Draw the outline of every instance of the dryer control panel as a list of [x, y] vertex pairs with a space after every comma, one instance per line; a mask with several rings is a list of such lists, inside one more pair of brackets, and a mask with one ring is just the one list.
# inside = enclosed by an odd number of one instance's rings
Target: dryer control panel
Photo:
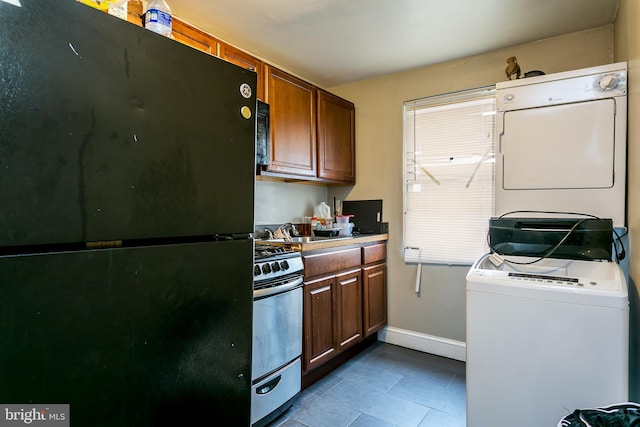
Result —
[[573, 73], [558, 73], [561, 75], [540, 76], [517, 80], [518, 85], [498, 83], [496, 87], [496, 105], [498, 111], [508, 111], [545, 106], [585, 101], [590, 100], [623, 96], [627, 95], [627, 71], [619, 70], [601, 71], [596, 73], [577, 76]]

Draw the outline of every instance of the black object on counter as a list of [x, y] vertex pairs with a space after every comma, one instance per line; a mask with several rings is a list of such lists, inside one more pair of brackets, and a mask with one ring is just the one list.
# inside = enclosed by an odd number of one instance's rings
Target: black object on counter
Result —
[[384, 232], [382, 225], [382, 202], [381, 198], [376, 200], [357, 200], [343, 201], [342, 210], [343, 215], [355, 215], [351, 220], [354, 224], [354, 230], [360, 234], [378, 234]]
[[331, 228], [333, 229], [328, 229], [314, 230], [313, 232], [315, 236], [324, 237], [334, 237], [339, 235], [340, 229], [341, 228]]

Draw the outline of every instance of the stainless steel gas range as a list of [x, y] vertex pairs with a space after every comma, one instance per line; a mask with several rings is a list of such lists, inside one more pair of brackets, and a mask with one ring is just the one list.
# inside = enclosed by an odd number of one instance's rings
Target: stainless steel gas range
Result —
[[253, 345], [252, 354], [252, 381], [251, 422], [254, 427], [264, 426], [290, 407], [301, 391], [302, 316], [303, 297], [302, 293], [303, 271], [302, 259], [299, 253], [285, 247], [271, 246], [256, 244], [254, 259]]

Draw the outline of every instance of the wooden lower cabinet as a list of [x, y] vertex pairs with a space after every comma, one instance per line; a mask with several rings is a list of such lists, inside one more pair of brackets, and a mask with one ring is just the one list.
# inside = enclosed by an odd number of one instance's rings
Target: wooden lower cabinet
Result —
[[371, 335], [386, 324], [386, 242], [373, 245], [315, 252], [302, 255], [305, 265], [304, 300], [303, 315], [304, 319], [303, 356], [303, 369], [305, 373], [312, 371], [362, 341], [366, 336]]
[[363, 336], [362, 311], [362, 284], [360, 270], [356, 270], [336, 275], [337, 295], [337, 306], [338, 348], [339, 352], [345, 349], [361, 340]]
[[363, 311], [364, 335], [368, 336], [380, 329], [387, 323], [387, 308], [386, 277], [386, 263], [382, 263], [362, 268], [363, 290], [363, 296], [364, 306]]
[[304, 362], [305, 370], [309, 370], [324, 363], [335, 356], [339, 352], [353, 345], [362, 339], [362, 286], [360, 270], [358, 269], [306, 282], [304, 288]]
[[336, 296], [336, 282], [335, 277], [328, 277], [304, 283], [304, 322], [303, 326], [304, 336], [304, 370], [308, 370], [327, 361], [337, 353], [337, 321], [334, 311]]

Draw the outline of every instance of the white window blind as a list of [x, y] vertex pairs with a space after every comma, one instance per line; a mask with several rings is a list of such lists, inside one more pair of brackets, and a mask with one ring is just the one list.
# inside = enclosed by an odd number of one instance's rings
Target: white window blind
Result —
[[470, 264], [488, 250], [487, 243], [488, 220], [493, 215], [494, 203], [494, 167], [495, 89], [482, 88], [474, 90], [404, 102], [404, 262], [418, 263]]

